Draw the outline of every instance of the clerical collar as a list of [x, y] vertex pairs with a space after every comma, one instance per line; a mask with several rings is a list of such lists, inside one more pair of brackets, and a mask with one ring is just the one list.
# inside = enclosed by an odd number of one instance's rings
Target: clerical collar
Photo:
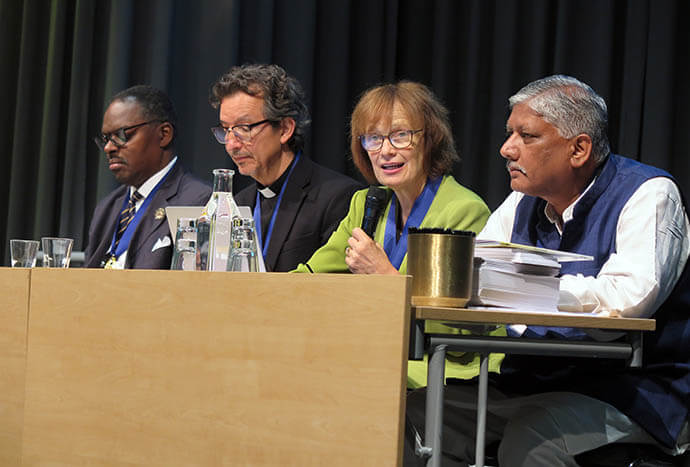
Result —
[[287, 178], [290, 171], [290, 167], [294, 164], [296, 158], [293, 158], [290, 164], [284, 171], [282, 174], [275, 182], [268, 186], [264, 186], [257, 181], [257, 190], [264, 198], [269, 199], [275, 197], [279, 193], [281, 189], [283, 184]]
[[276, 193], [269, 187], [266, 187], [262, 188], [258, 188], [259, 193], [265, 198], [269, 199], [275, 197]]

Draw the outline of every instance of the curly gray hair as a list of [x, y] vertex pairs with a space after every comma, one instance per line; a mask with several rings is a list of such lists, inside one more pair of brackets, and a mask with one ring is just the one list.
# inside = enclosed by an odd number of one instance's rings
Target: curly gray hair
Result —
[[240, 91], [250, 95], [263, 98], [264, 104], [264, 115], [266, 119], [277, 122], [284, 118], [292, 118], [295, 122], [295, 130], [288, 144], [292, 151], [297, 152], [303, 149], [306, 131], [310, 123], [310, 117], [306, 102], [305, 94], [299, 82], [278, 65], [270, 64], [246, 64], [233, 67], [219, 78], [212, 86], [209, 101], [214, 108], [218, 108], [224, 98]]

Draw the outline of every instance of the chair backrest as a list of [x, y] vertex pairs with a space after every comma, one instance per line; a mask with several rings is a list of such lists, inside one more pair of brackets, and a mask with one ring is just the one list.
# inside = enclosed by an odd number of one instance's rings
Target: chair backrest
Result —
[[665, 453], [653, 445], [640, 444], [614, 443], [576, 456], [576, 460], [578, 464], [584, 467], [616, 467], [623, 466], [646, 467], [685, 467], [690, 466], [690, 452], [675, 457]]

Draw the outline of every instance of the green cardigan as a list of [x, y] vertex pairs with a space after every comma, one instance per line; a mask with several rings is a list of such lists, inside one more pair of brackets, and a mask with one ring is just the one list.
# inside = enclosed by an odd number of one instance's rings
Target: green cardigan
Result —
[[[475, 193], [457, 183], [451, 175], [445, 175], [436, 195], [419, 228], [443, 228], [479, 232], [487, 221], [490, 211], [482, 199]], [[367, 189], [356, 192], [351, 200], [349, 212], [324, 246], [317, 250], [307, 262], [314, 273], [342, 273], [349, 272], [345, 259], [344, 251], [353, 229], [362, 225]], [[477, 375], [479, 367], [478, 355], [469, 353], [461, 354], [454, 353], [449, 355], [446, 367], [446, 377], [467, 379]], [[424, 361], [410, 361], [408, 367], [408, 387], [422, 387], [426, 385], [427, 368], [426, 356]], [[374, 237], [375, 242], [383, 245], [387, 218], [391, 203], [389, 201], [385, 211], [379, 219]], [[457, 329], [444, 326], [439, 322], [426, 321], [427, 332], [459, 333]], [[500, 365], [500, 356], [491, 356], [490, 369], [497, 372]], [[407, 256], [405, 256], [399, 269], [400, 274], [407, 274]], [[295, 272], [310, 272], [304, 264], [300, 264]]]

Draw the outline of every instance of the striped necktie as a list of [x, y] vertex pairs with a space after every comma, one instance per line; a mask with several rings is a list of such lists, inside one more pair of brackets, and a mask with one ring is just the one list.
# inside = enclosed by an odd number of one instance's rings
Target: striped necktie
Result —
[[119, 218], [119, 222], [117, 236], [115, 244], [114, 249], [116, 249], [120, 239], [122, 235], [127, 228], [129, 224], [135, 216], [136, 212], [135, 206], [137, 202], [144, 198], [139, 192], [135, 190], [130, 197], [127, 205], [121, 212]]

